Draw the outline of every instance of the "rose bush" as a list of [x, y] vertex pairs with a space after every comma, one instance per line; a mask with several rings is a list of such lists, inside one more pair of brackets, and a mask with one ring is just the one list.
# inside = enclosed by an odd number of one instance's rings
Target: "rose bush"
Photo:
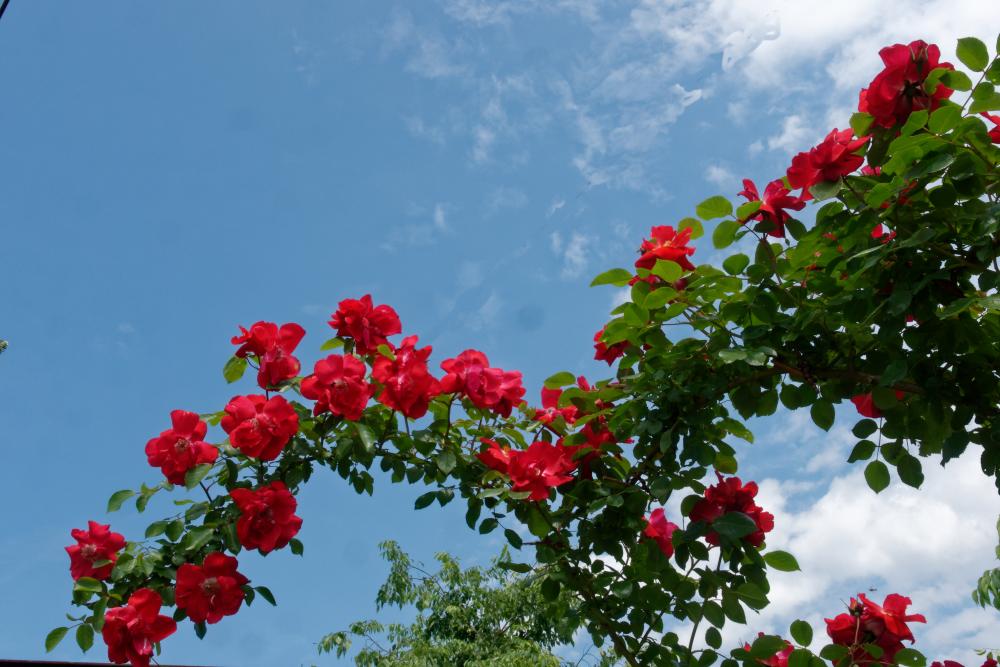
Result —
[[[100, 523], [74, 533], [70, 552], [77, 640], [85, 650], [101, 631], [112, 661], [146, 665], [156, 645], [188, 617], [198, 633], [259, 595], [274, 602], [267, 587], [251, 587], [233, 558], [244, 550], [302, 552], [295, 496], [318, 468], [330, 468], [361, 493], [374, 493], [374, 464], [393, 481], [428, 485], [415, 508], [464, 499], [468, 526], [485, 534], [500, 529], [514, 550], [533, 550], [534, 562], [504, 561], [515, 572], [534, 572], [545, 601], [570, 597], [592, 637], [629, 664], [736, 665], [741, 662], [797, 667], [875, 663], [923, 667], [925, 658], [911, 648], [925, 619], [897, 592], [878, 605], [861, 593], [843, 610], [828, 610], [827, 645], [813, 653], [814, 630], [802, 620], [791, 624], [788, 638], [766, 635], [724, 653], [720, 628], [768, 605], [768, 569], [797, 570], [795, 557], [765, 544], [775, 518], [756, 502], [756, 483], [740, 480], [732, 439], [754, 440], [744, 420], [774, 414], [778, 407], [807, 410], [819, 428], [832, 428], [837, 404], [853, 401], [859, 413], [850, 462], [864, 462], [867, 485], [879, 493], [896, 478], [919, 488], [924, 460], [979, 455], [984, 474], [1000, 479], [1000, 307], [998, 139], [989, 112], [1000, 109], [1000, 63], [977, 38], [963, 38], [956, 59], [979, 80], [940, 60], [940, 49], [919, 40], [882, 49], [884, 68], [863, 91], [849, 130], [833, 129], [820, 144], [794, 157], [786, 175], [769, 181], [762, 194], [747, 178], [738, 209], [726, 197], [710, 197], [676, 225], [653, 227], [631, 269], [611, 269], [592, 283], [630, 287], [630, 297], [594, 337], [595, 358], [617, 366], [613, 377], [591, 383], [564, 371], [546, 380], [540, 410], [525, 405], [521, 373], [492, 367], [483, 351], [469, 349], [440, 363], [441, 377], [431, 374], [430, 352], [411, 335], [394, 344], [403, 327], [394, 309], [365, 297], [343, 300], [329, 322], [335, 336], [320, 346], [328, 355], [304, 378], [294, 352], [306, 333], [300, 325], [258, 322], [231, 340], [238, 347], [222, 373], [232, 383], [253, 367], [263, 393], [236, 397], [219, 413], [173, 412], [173, 427], [147, 444], [149, 464], [161, 468], [166, 481], [111, 495], [109, 512], [134, 496], [141, 512], [154, 494], [184, 487], [202, 495], [179, 500], [180, 513], [151, 523], [144, 538], [126, 543]], [[717, 266], [692, 262], [708, 222], [714, 248], [738, 247]], [[809, 202], [817, 207], [811, 226], [792, 216]], [[208, 426], [222, 426], [217, 445], [205, 442]], [[61, 626], [46, 639], [49, 649], [70, 630]], [[159, 615], [160, 604], [175, 608], [173, 619]]]

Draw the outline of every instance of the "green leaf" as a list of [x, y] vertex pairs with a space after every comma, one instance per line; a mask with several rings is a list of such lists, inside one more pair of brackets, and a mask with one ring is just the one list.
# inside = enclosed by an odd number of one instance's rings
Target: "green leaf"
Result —
[[740, 228], [740, 223], [734, 220], [724, 220], [718, 224], [713, 232], [712, 239], [714, 247], [718, 249], [726, 248], [734, 242], [736, 233]]
[[210, 463], [205, 463], [196, 466], [185, 473], [185, 486], [187, 489], [191, 489], [195, 487], [206, 477], [214, 465]]
[[243, 357], [232, 356], [226, 363], [223, 370], [223, 375], [227, 383], [232, 383], [238, 380], [243, 376], [248, 364], [247, 359]]
[[972, 89], [972, 81], [964, 72], [953, 70], [944, 73], [941, 78], [942, 83], [949, 88], [959, 91], [968, 91]]
[[486, 534], [495, 530], [499, 523], [497, 519], [491, 517], [483, 520], [480, 524], [478, 531], [481, 534]]
[[705, 633], [705, 642], [711, 647], [717, 649], [721, 647], [723, 640], [720, 631], [714, 627], [709, 627]]
[[299, 540], [293, 537], [289, 542], [290, 551], [295, 555], [303, 556], [304, 548], [303, 543]]
[[852, 463], [857, 461], [869, 459], [874, 453], [876, 447], [875, 443], [869, 440], [862, 440], [855, 445], [847, 460], [848, 463]]
[[856, 137], [861, 137], [867, 135], [874, 119], [873, 115], [863, 112], [855, 112], [850, 119], [850, 125]]
[[943, 134], [957, 126], [961, 119], [961, 107], [949, 104], [938, 109], [932, 113], [928, 122], [928, 129], [935, 134]]
[[536, 504], [532, 504], [529, 508], [527, 516], [527, 523], [530, 532], [537, 537], [542, 538], [547, 537], [551, 529], [549, 523], [545, 518], [541, 511]]
[[704, 235], [704, 230], [702, 222], [696, 218], [687, 217], [681, 220], [678, 225], [678, 232], [689, 228], [692, 230], [691, 235], [691, 240], [699, 238]]
[[320, 351], [327, 351], [335, 349], [342, 347], [344, 344], [344, 340], [338, 337], [334, 337], [324, 342], [320, 347]]
[[73, 586], [74, 590], [92, 593], [99, 593], [104, 590], [101, 582], [96, 579], [89, 577], [81, 577], [76, 580]]
[[633, 276], [631, 272], [627, 270], [619, 268], [615, 268], [604, 272], [595, 277], [591, 283], [591, 287], [608, 284], [616, 286], [626, 286]]
[[808, 622], [801, 620], [796, 620], [791, 623], [790, 629], [790, 633], [794, 641], [800, 645], [808, 647], [812, 643], [813, 637], [813, 630]]
[[979, 72], [985, 70], [989, 62], [989, 57], [987, 48], [983, 42], [974, 37], [959, 38], [956, 50], [956, 54], [960, 61], [970, 69]]
[[708, 220], [724, 217], [730, 215], [733, 210], [732, 203], [726, 198], [718, 195], [709, 198], [700, 203], [696, 208], [696, 213], [701, 219]]
[[267, 587], [263, 586], [258, 586], [253, 588], [256, 592], [273, 606], [277, 606], [276, 601], [271, 591]]
[[796, 571], [800, 570], [799, 564], [793, 555], [787, 552], [779, 550], [766, 552], [763, 557], [768, 566], [779, 571], [788, 572]]
[[455, 453], [449, 449], [445, 449], [438, 454], [435, 458], [435, 462], [438, 468], [445, 474], [450, 474], [457, 464], [457, 459]]
[[759, 659], [765, 659], [773, 656], [785, 647], [785, 640], [781, 637], [769, 635], [759, 636], [753, 643], [750, 652], [751, 657]]
[[207, 544], [211, 540], [214, 535], [214, 529], [210, 526], [204, 526], [191, 530], [184, 540], [187, 541], [186, 549], [190, 551], [197, 551]]
[[364, 449], [365, 453], [371, 455], [375, 449], [376, 439], [374, 434], [368, 426], [360, 422], [354, 422], [354, 426]]
[[810, 407], [810, 414], [814, 423], [825, 431], [829, 431], [835, 420], [835, 411], [832, 403], [825, 399], [819, 399]]
[[46, 652], [51, 652], [62, 640], [68, 632], [69, 628], [65, 627], [57, 627], [50, 632], [46, 637], [45, 642], [45, 646]]
[[866, 438], [878, 429], [877, 423], [874, 420], [867, 418], [861, 420], [853, 427], [852, 432], [857, 438]]
[[508, 542], [516, 549], [522, 549], [523, 541], [516, 531], [509, 529], [504, 529], [504, 534]]
[[920, 110], [911, 113], [904, 124], [900, 129], [900, 136], [905, 137], [910, 135], [926, 125], [929, 115], [929, 113], [925, 110]]
[[183, 532], [184, 526], [184, 521], [180, 517], [169, 522], [165, 529], [165, 534], [168, 539], [175, 542], [179, 539]]
[[155, 521], [148, 526], [145, 532], [145, 538], [152, 538], [164, 533], [167, 527], [168, 522], [164, 520], [158, 520], [160, 521]]
[[558, 598], [561, 587], [559, 581], [549, 577], [546, 577], [541, 583], [540, 587], [542, 595], [545, 600], [552, 601], [556, 600]]
[[617, 582], [611, 586], [612, 593], [617, 597], [622, 599], [626, 599], [630, 597], [634, 589], [634, 583], [626, 578], [625, 580]]
[[735, 540], [750, 534], [757, 530], [757, 526], [753, 519], [741, 512], [730, 512], [711, 523], [711, 529], [720, 534]]
[[889, 364], [884, 371], [880, 379], [880, 384], [884, 387], [891, 387], [906, 377], [908, 371], [908, 367], [906, 361], [902, 359], [898, 359]]
[[683, 271], [680, 265], [675, 262], [667, 260], [657, 260], [651, 272], [668, 283], [673, 283], [681, 277]]
[[839, 193], [843, 186], [842, 180], [839, 179], [831, 181], [824, 181], [817, 183], [809, 188], [810, 193], [812, 194], [816, 201], [820, 201], [834, 197]]
[[76, 634], [76, 641], [81, 650], [85, 653], [92, 647], [94, 640], [94, 630], [92, 626], [86, 622], [77, 627]]
[[866, 467], [864, 473], [865, 478], [870, 488], [877, 493], [888, 487], [890, 480], [890, 476], [887, 466], [881, 461], [872, 461]]
[[894, 659], [895, 663], [904, 667], [925, 667], [926, 663], [926, 658], [919, 652], [911, 648], [903, 648], [896, 653]]
[[792, 651], [788, 659], [788, 667], [809, 667], [813, 655], [809, 650], [800, 648]]
[[437, 491], [430, 491], [419, 496], [414, 503], [414, 508], [417, 510], [423, 509], [429, 506], [436, 499]]
[[136, 495], [135, 491], [124, 489], [125, 490], [120, 490], [111, 495], [108, 501], [107, 508], [107, 512], [110, 513], [118, 510], [126, 500]]
[[568, 385], [572, 385], [576, 383], [576, 376], [572, 373], [567, 371], [564, 371], [553, 374], [544, 381], [544, 387], [548, 389], [554, 389], [563, 387]]
[[740, 274], [749, 265], [750, 261], [748, 256], [742, 253], [738, 253], [727, 258], [723, 263], [723, 267], [726, 272], [732, 275]]

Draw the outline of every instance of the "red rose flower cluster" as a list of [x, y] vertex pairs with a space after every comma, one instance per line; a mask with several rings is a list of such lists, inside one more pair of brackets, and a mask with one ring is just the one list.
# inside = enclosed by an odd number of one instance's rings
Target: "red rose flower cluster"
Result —
[[250, 581], [237, 571], [238, 563], [237, 559], [214, 551], [206, 556], [202, 566], [186, 563], [181, 565], [177, 571], [175, 596], [177, 607], [185, 611], [194, 622], [216, 623], [224, 616], [236, 614], [246, 596], [242, 587]]
[[941, 102], [951, 96], [953, 90], [939, 83], [933, 93], [926, 93], [924, 83], [929, 73], [936, 68], [955, 69], [949, 62], [939, 62], [940, 52], [938, 46], [917, 40], [907, 45], [900, 44], [884, 47], [879, 53], [885, 67], [859, 95], [859, 110], [871, 114], [876, 124], [889, 128], [904, 123], [912, 112], [920, 110], [932, 111], [940, 106]]
[[791, 216], [787, 213], [787, 209], [799, 211], [806, 205], [804, 201], [791, 195], [781, 179], [774, 180], [766, 186], [763, 197], [761, 197], [754, 182], [749, 179], [743, 179], [744, 190], [737, 193], [749, 202], [758, 201], [762, 202], [757, 211], [740, 222], [744, 225], [748, 220], [753, 220], [769, 223], [767, 235], [777, 238], [785, 238], [785, 223]]
[[522, 403], [525, 390], [522, 384], [522, 374], [518, 371], [508, 371], [490, 367], [486, 355], [477, 350], [469, 349], [454, 358], [443, 361], [440, 367], [447, 373], [440, 381], [441, 393], [458, 393], [468, 398], [478, 408], [492, 411], [508, 418], [514, 408]]
[[652, 538], [657, 544], [663, 554], [668, 558], [672, 556], [674, 552], [674, 547], [672, 543], [672, 535], [680, 526], [667, 520], [663, 508], [657, 508], [651, 512], [649, 516], [645, 518], [646, 526], [643, 531], [643, 535]]
[[129, 663], [134, 667], [149, 667], [155, 645], [176, 631], [176, 623], [172, 618], [159, 614], [163, 599], [158, 593], [148, 588], [142, 588], [132, 593], [125, 605], [106, 609], [102, 631], [102, 636], [108, 647], [108, 656], [110, 661], [117, 664]]
[[[877, 419], [883, 416], [882, 412], [875, 406], [872, 393], [870, 393], [856, 395], [851, 398], [852, 402], [860, 415], [873, 419]], [[896, 389], [895, 394], [897, 400], [903, 400], [905, 393]]]
[[651, 228], [651, 238], [643, 240], [640, 249], [641, 257], [635, 261], [636, 268], [652, 270], [657, 260], [667, 260], [679, 264], [684, 271], [691, 271], [696, 269], [687, 257], [695, 253], [694, 247], [689, 247], [692, 231], [690, 227], [675, 233], [673, 226], [656, 226]]
[[512, 450], [486, 438], [481, 441], [489, 447], [478, 455], [479, 460], [492, 469], [500, 472], [509, 477], [512, 483], [512, 490], [516, 492], [530, 492], [528, 499], [534, 501], [547, 499], [551, 489], [571, 481], [573, 477], [569, 473], [576, 469], [577, 464], [573, 459], [573, 448], [541, 441], [533, 442], [527, 450]]
[[841, 131], [834, 128], [820, 144], [806, 152], [799, 153], [792, 159], [792, 163], [787, 172], [787, 178], [791, 189], [803, 189], [799, 199], [807, 200], [812, 197], [809, 188], [821, 182], [834, 181], [855, 171], [863, 164], [864, 158], [857, 153], [870, 138], [866, 137], [854, 139], [852, 130], [848, 129]]
[[241, 512], [236, 526], [238, 538], [242, 546], [248, 549], [258, 549], [262, 555], [286, 546], [298, 532], [303, 520], [294, 514], [297, 508], [297, 501], [282, 482], [276, 481], [266, 486], [253, 490], [245, 488], [235, 488], [229, 493]]
[[881, 606], [871, 601], [863, 594], [859, 594], [860, 603], [852, 597], [847, 613], [842, 613], [832, 619], [825, 619], [828, 634], [834, 644], [852, 647], [851, 657], [855, 664], [864, 665], [878, 663], [880, 660], [869, 654], [861, 645], [872, 644], [882, 649], [881, 661], [886, 662], [891, 662], [898, 651], [903, 648], [902, 640], [913, 642], [914, 638], [907, 624], [909, 622], [926, 622], [925, 616], [918, 614], [907, 615], [906, 609], [912, 603], [909, 598], [896, 594], [889, 594]]
[[[764, 540], [765, 533], [770, 532], [774, 526], [773, 515], [763, 510], [753, 501], [759, 489], [754, 481], [744, 485], [738, 477], [723, 478], [721, 474], [717, 473], [718, 483], [706, 489], [704, 497], [695, 504], [690, 513], [690, 520], [695, 521], [704, 521], [710, 525], [719, 518], [731, 512], [740, 512], [747, 515], [755, 522], [757, 530], [741, 538], [754, 547], [760, 547]], [[719, 545], [719, 534], [710, 530], [705, 539], [712, 545]]]
[[595, 351], [595, 360], [604, 361], [610, 366], [619, 358], [623, 356], [628, 346], [628, 342], [624, 341], [613, 344], [610, 346], [606, 345], [601, 339], [605, 331], [605, 327], [596, 332], [593, 338]]
[[245, 455], [264, 461], [274, 460], [297, 432], [299, 427], [298, 416], [292, 406], [282, 396], [266, 397], [261, 395], [235, 396], [225, 407], [226, 416], [221, 419], [220, 425], [229, 436], [231, 444]]
[[402, 332], [400, 319], [394, 309], [387, 305], [373, 306], [371, 295], [365, 295], [359, 299], [345, 299], [338, 304], [338, 310], [332, 315], [329, 325], [336, 330], [338, 337], [353, 339], [357, 354], [366, 355], [375, 353], [379, 345], [388, 344], [387, 337]]
[[127, 545], [123, 535], [110, 531], [110, 526], [88, 521], [88, 530], [73, 529], [70, 534], [78, 543], [65, 548], [70, 558], [70, 572], [74, 580], [84, 577], [105, 580], [109, 577], [120, 551]]
[[314, 408], [314, 415], [329, 412], [350, 421], [358, 421], [374, 391], [374, 387], [365, 381], [366, 367], [361, 360], [350, 354], [332, 354], [314, 364], [314, 373], [302, 380], [301, 391], [303, 396], [316, 401]]
[[292, 354], [306, 333], [299, 324], [289, 323], [279, 326], [274, 323], [261, 321], [251, 326], [250, 330], [240, 327], [241, 335], [232, 338], [231, 343], [240, 346], [234, 355], [243, 359], [252, 354], [256, 359], [258, 366], [258, 385], [265, 390], [295, 377], [299, 372], [301, 366], [299, 360]]
[[383, 386], [376, 400], [409, 418], [418, 419], [426, 414], [430, 400], [441, 392], [439, 381], [429, 374], [427, 361], [433, 349], [429, 346], [417, 349], [418, 336], [407, 336], [393, 352], [393, 359], [382, 355], [376, 358], [372, 366], [372, 377]]
[[172, 428], [164, 431], [158, 436], [148, 441], [145, 450], [149, 465], [160, 468], [171, 484], [184, 484], [186, 473], [198, 465], [215, 461], [219, 453], [216, 447], [203, 441], [207, 432], [207, 424], [201, 420], [198, 414], [182, 410], [173, 410], [171, 414]]

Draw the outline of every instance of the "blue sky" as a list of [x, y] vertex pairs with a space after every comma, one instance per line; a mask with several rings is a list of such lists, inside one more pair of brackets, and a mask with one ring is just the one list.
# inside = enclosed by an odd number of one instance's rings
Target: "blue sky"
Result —
[[[590, 342], [619, 294], [586, 287], [592, 274], [628, 263], [649, 226], [676, 222], [712, 193], [735, 194], [744, 175], [765, 182], [835, 125], [844, 127], [859, 89], [877, 71], [879, 46], [919, 38], [937, 41], [951, 58], [955, 38], [973, 33], [990, 42], [1000, 26], [975, 0], [825, 3], [553, 0], [328, 3], [318, 2], [33, 3], [14, 0], [0, 25], [0, 78], [3, 82], [0, 275], [5, 286], [0, 333], [11, 345], [0, 358], [0, 431], [6, 455], [0, 566], [1, 657], [41, 658], [43, 638], [69, 608], [68, 530], [102, 514], [110, 492], [160, 479], [142, 455], [145, 441], [167, 426], [170, 409], [217, 410], [237, 391], [220, 378], [238, 324], [299, 321], [309, 333], [300, 350], [307, 367], [330, 332], [325, 323], [339, 299], [369, 293], [398, 309], [406, 331], [433, 345], [437, 362], [470, 346], [484, 350], [496, 365], [523, 370], [533, 400], [543, 378], [562, 368], [599, 377]], [[908, 592], [932, 621], [917, 646], [972, 663], [959, 647], [983, 647], [1000, 634], [997, 618], [969, 607], [967, 591], [991, 558], [999, 501], [970, 458], [932, 475], [920, 496], [895, 487], [875, 500], [846, 464], [851, 416], [847, 410], [832, 434], [823, 436], [799, 415], [780, 415], [758, 426], [758, 444], [744, 457], [741, 475], [762, 479], [762, 497], [779, 516], [772, 542], [798, 554], [808, 576], [776, 578], [774, 608], [728, 640], [785, 628], [792, 617], [837, 614], [839, 601], [873, 585], [883, 592]], [[280, 609], [257, 605], [213, 627], [204, 643], [186, 625], [164, 645], [168, 662], [230, 665], [331, 664], [315, 656], [315, 640], [373, 612], [373, 596], [385, 573], [375, 545], [390, 537], [423, 559], [444, 548], [474, 563], [491, 558], [500, 545], [465, 528], [459, 507], [413, 512], [417, 489], [378, 482], [375, 499], [359, 498], [334, 475], [317, 476], [300, 498], [305, 558], [284, 553], [240, 559], [247, 576], [275, 590]], [[113, 528], [134, 537], [167, 506], [153, 504], [145, 516], [127, 510], [111, 517]], [[80, 655], [69, 639], [54, 655], [72, 660]], [[702, 240], [696, 260], [718, 258]]]

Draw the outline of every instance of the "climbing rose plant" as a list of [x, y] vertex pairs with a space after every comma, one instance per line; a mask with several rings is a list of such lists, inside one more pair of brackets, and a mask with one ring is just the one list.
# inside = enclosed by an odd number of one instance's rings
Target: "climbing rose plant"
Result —
[[[198, 636], [259, 596], [274, 603], [272, 592], [245, 576], [252, 551], [302, 553], [296, 495], [318, 469], [332, 469], [360, 493], [373, 494], [375, 464], [393, 481], [432, 487], [416, 499], [416, 509], [463, 499], [468, 526], [483, 534], [498, 530], [526, 558], [504, 561], [503, 567], [537, 577], [546, 600], [571, 598], [592, 638], [629, 664], [818, 666], [879, 663], [923, 667], [927, 660], [911, 647], [926, 620], [903, 594], [891, 593], [880, 603], [860, 593], [842, 609], [831, 609], [820, 641], [806, 622], [794, 621], [786, 638], [769, 634], [725, 652], [719, 627], [750, 623], [747, 613], [768, 605], [768, 569], [798, 570], [794, 556], [766, 546], [776, 519], [756, 501], [757, 484], [740, 478], [732, 438], [754, 441], [745, 420], [774, 414], [778, 407], [807, 410], [819, 428], [832, 428], [836, 405], [852, 401], [859, 414], [849, 461], [864, 465], [864, 478], [875, 493], [898, 481], [919, 488], [925, 461], [944, 464], [962, 455], [979, 457], [983, 473], [1000, 481], [1000, 295], [997, 115], [1000, 105], [1000, 63], [977, 38], [959, 39], [956, 57], [975, 78], [942, 60], [939, 47], [918, 41], [882, 49], [883, 68], [860, 94], [859, 111], [762, 188], [745, 179], [738, 208], [723, 196], [711, 197], [696, 207], [696, 216], [651, 229], [633, 266], [603, 272], [592, 284], [630, 287], [630, 297], [593, 339], [596, 358], [615, 368], [611, 378], [591, 382], [563, 371], [548, 377], [537, 408], [527, 405], [520, 372], [494, 367], [483, 351], [469, 349], [436, 363], [414, 335], [392, 342], [404, 329], [395, 310], [365, 297], [343, 300], [329, 322], [334, 335], [319, 348], [329, 355], [305, 370], [295, 354], [306, 333], [297, 323], [257, 322], [232, 339], [236, 350], [222, 372], [231, 384], [253, 368], [258, 383], [207, 415], [176, 409], [167, 428], [146, 445], [147, 460], [163, 477], [159, 483], [111, 495], [109, 512], [133, 497], [140, 512], [156, 493], [188, 489], [195, 495], [176, 499], [177, 514], [150, 523], [143, 540], [129, 540], [96, 521], [73, 533], [69, 552], [76, 640], [85, 651], [100, 632], [113, 662], [145, 666], [180, 623], [191, 622]], [[715, 249], [737, 248], [717, 266], [692, 261], [703, 249], [706, 223]], [[71, 628], [59, 627], [45, 641], [50, 650]], [[816, 211], [809, 225], [795, 217], [810, 202]]]

